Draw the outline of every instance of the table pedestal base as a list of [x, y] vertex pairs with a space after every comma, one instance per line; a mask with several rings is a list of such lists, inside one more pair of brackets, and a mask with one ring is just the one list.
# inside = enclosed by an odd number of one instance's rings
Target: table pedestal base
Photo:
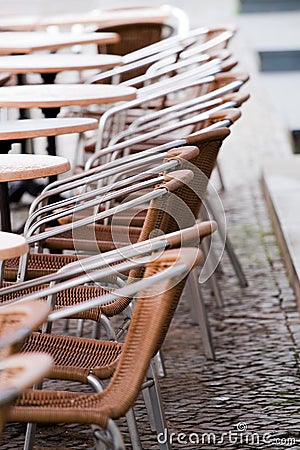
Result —
[[8, 188], [8, 183], [6, 182], [1, 182], [0, 185], [0, 205], [1, 225], [1, 229], [2, 231], [11, 232], [11, 226], [10, 211], [8, 197], [9, 199]]

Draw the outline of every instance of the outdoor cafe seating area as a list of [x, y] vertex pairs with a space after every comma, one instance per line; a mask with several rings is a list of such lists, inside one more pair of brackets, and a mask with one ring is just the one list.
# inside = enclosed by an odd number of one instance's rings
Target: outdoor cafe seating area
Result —
[[[164, 364], [164, 343], [180, 301], [186, 303], [202, 343], [202, 357], [209, 361], [217, 360], [206, 305], [212, 298], [216, 308], [222, 308], [223, 301], [219, 275], [223, 254], [228, 258], [236, 284], [243, 290], [248, 282], [236, 250], [229, 237], [220, 194], [226, 190], [220, 158], [223, 144], [238, 129], [249, 94], [247, 87], [248, 73], [244, 71], [230, 45], [235, 38], [235, 30], [227, 26], [191, 28], [185, 12], [179, 8], [165, 6], [94, 11], [85, 15], [37, 16], [9, 16], [0, 18], [0, 154], [1, 229], [0, 237], [1, 284], [0, 293], [0, 420], [2, 437], [8, 425], [25, 424], [24, 449], [33, 449], [37, 431], [58, 424], [76, 424], [71, 433], [76, 437], [77, 424], [84, 425], [97, 450], [104, 448], [118, 450], [127, 448], [142, 449], [140, 430], [135, 413], [136, 401], [140, 397], [151, 429], [157, 437], [169, 432], [160, 388], [169, 375]], [[31, 196], [30, 206], [19, 218], [18, 204], [24, 195]], [[170, 441], [157, 439], [157, 448], [164, 450], [172, 448]], [[120, 430], [119, 419], [126, 421]]]

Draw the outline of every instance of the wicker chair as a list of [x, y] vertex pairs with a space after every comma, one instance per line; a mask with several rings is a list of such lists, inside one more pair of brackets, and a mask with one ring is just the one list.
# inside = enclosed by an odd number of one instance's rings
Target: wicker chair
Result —
[[[197, 97], [199, 104], [202, 100], [201, 96], [206, 95], [210, 92], [224, 87], [224, 93], [226, 85], [235, 81], [242, 85], [247, 81], [248, 77], [246, 74], [227, 72], [232, 66], [231, 62], [225, 61], [220, 63], [217, 57], [214, 59], [206, 72], [205, 67], [208, 64], [202, 64], [198, 63], [196, 68], [189, 68], [182, 73], [154, 83], [139, 89], [137, 99], [114, 106], [100, 115], [98, 132], [89, 137], [84, 151], [97, 151], [108, 145], [110, 139], [116, 134], [124, 130], [134, 119], [147, 116], [155, 111], [159, 111], [170, 105], [179, 104]], [[210, 97], [214, 99], [214, 94]], [[173, 74], [172, 69], [169, 73]]]
[[[178, 282], [178, 276], [184, 279], [195, 264], [199, 263], [202, 254], [196, 249], [189, 248], [166, 253], [148, 265], [145, 274], [145, 278], [140, 283], [153, 279], [155, 273], [167, 268], [164, 273], [168, 280], [158, 282], [157, 278], [151, 289], [143, 290], [136, 301], [133, 317], [127, 334], [118, 365], [108, 386], [102, 392], [94, 394], [84, 394], [69, 392], [29, 391], [22, 395], [15, 406], [9, 412], [7, 420], [21, 422], [84, 423], [98, 426], [93, 435], [97, 438], [101, 427], [111, 434], [113, 449], [125, 449], [121, 438], [114, 424], [113, 420], [125, 415], [133, 405], [139, 393], [148, 370], [152, 358], [162, 344], [176, 306], [174, 299], [173, 292]], [[164, 431], [165, 425], [162, 417], [155, 416], [157, 433]], [[172, 274], [175, 269], [177, 282], [173, 283]], [[96, 440], [96, 448], [100, 448], [99, 441]], [[156, 398], [151, 391], [150, 395], [152, 399]], [[152, 389], [147, 382], [147, 389]]]
[[[97, 385], [94, 376], [102, 379], [109, 378], [115, 369], [123, 344], [116, 344], [109, 341], [101, 341], [44, 333], [32, 333], [23, 347], [23, 352], [36, 352], [46, 348], [54, 358], [54, 364], [51, 374], [51, 378], [68, 379]], [[215, 222], [205, 222], [178, 232], [170, 233], [162, 237], [145, 241], [142, 247], [135, 244], [131, 247], [131, 258], [137, 259], [149, 254], [149, 249], [154, 248], [156, 252], [161, 251], [165, 248], [178, 248], [192, 245], [198, 247], [205, 236], [210, 235], [215, 229]], [[63, 292], [68, 285], [68, 281], [63, 281], [54, 289], [50, 287], [46, 288], [41, 291], [36, 291], [35, 296], [40, 296], [50, 292]], [[32, 287], [27, 289], [21, 286], [15, 294], [15, 301], [22, 302], [26, 302], [26, 293], [32, 291]], [[100, 295], [100, 290], [84, 302], [72, 303], [87, 310], [86, 303]], [[126, 299], [114, 298], [110, 305], [104, 305], [94, 309], [104, 309], [108, 306], [112, 306], [122, 301], [124, 304]], [[92, 269], [86, 270], [89, 265], [87, 260], [84, 265], [84, 271], [94, 271], [97, 264], [93, 259]], [[133, 279], [137, 279], [137, 272], [134, 268], [129, 277], [130, 285]], [[114, 265], [114, 270], [121, 271], [120, 266]], [[127, 271], [129, 266], [123, 265], [123, 271]], [[125, 249], [123, 260], [129, 254]], [[183, 286], [178, 284], [177, 289], [182, 290]], [[74, 269], [71, 264], [70, 268], [72, 276]], [[69, 268], [65, 268], [61, 275], [67, 272]], [[114, 252], [110, 252], [107, 257], [111, 256]], [[99, 264], [101, 266], [101, 258], [99, 258]], [[80, 283], [82, 278], [75, 282]], [[134, 249], [140, 247], [138, 252]], [[70, 305], [63, 307], [69, 309]], [[76, 353], [71, 350], [76, 348]], [[61, 312], [61, 308], [55, 310]], [[104, 289], [102, 295], [106, 294]]]
[[[110, 377], [115, 369], [122, 346], [117, 343], [114, 347], [110, 341], [96, 341], [89, 339], [83, 339], [44, 333], [45, 334], [34, 333], [27, 340], [23, 348], [24, 352], [40, 351], [47, 348], [54, 358], [55, 362], [51, 375], [52, 378], [75, 380], [96, 385], [94, 378], [96, 376], [102, 379]], [[215, 230], [215, 224], [211, 222], [202, 223], [179, 232], [171, 233], [160, 238], [145, 241], [143, 246], [133, 245], [130, 250], [132, 257], [137, 261], [145, 255], [149, 254], [149, 249], [153, 248], [156, 252], [161, 251], [165, 248], [178, 248], [181, 246], [189, 246], [192, 244], [197, 248], [205, 236], [209, 235]], [[64, 281], [56, 285], [55, 289], [49, 287], [35, 293], [35, 297], [51, 292], [61, 292], [69, 285], [69, 281]], [[15, 296], [15, 301], [24, 303], [27, 299], [26, 294], [26, 289], [21, 286]], [[119, 266], [114, 264], [113, 270], [118, 271], [127, 271], [130, 266], [124, 264], [121, 266], [119, 261]], [[86, 305], [88, 301], [93, 301], [95, 295], [86, 300], [86, 302], [74, 303], [78, 308], [87, 309]], [[131, 274], [129, 280], [131, 285], [133, 279], [137, 273], [135, 269]], [[97, 264], [93, 259], [92, 269], [90, 268], [88, 272], [94, 271]], [[71, 264], [69, 275], [73, 277], [74, 269]], [[121, 300], [114, 298], [111, 306]], [[89, 266], [86, 260], [84, 267], [85, 272]], [[83, 278], [76, 279], [75, 283], [81, 283]], [[128, 251], [124, 251], [123, 259], [126, 259]], [[61, 273], [61, 278], [68, 270], [68, 268]], [[98, 258], [98, 264], [101, 265], [101, 258]], [[107, 304], [98, 308], [104, 309]], [[72, 348], [77, 349], [73, 354]], [[94, 279], [97, 274], [92, 273]], [[137, 253], [136, 248], [140, 248]], [[114, 252], [112, 252], [110, 256], [109, 260]], [[67, 310], [71, 307], [67, 305]]]
[[[132, 78], [131, 72], [143, 69], [144, 72], [149, 65], [166, 58], [172, 55], [174, 63], [184, 51], [190, 52], [182, 54], [184, 58], [188, 58], [190, 53], [196, 54], [213, 52], [219, 49], [223, 49], [227, 47], [228, 43], [234, 34], [234, 30], [227, 28], [214, 28], [210, 29], [203, 27], [197, 29], [191, 30], [185, 33], [166, 38], [156, 43], [144, 47], [136, 51], [127, 53], [123, 57], [123, 66], [107, 71], [102, 72], [86, 81], [91, 82], [105, 82], [109, 79], [119, 83], [120, 77]], [[171, 62], [168, 58], [167, 63]]]

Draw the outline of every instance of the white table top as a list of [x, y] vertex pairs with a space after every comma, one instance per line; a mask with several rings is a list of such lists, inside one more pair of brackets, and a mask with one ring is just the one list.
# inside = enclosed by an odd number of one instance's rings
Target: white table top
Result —
[[85, 14], [63, 14], [50, 16], [41, 18], [38, 23], [38, 26], [43, 27], [54, 25], [58, 26], [62, 26], [78, 24], [86, 25], [93, 24], [101, 26], [112, 26], [121, 23], [133, 23], [147, 21], [162, 23], [164, 21], [169, 17], [170, 13], [168, 8], [162, 6], [160, 7], [142, 7], [122, 8], [107, 10], [96, 9], [88, 12]]
[[77, 34], [69, 32], [59, 33], [33, 32], [0, 32], [0, 54], [4, 55], [13, 54], [28, 54], [35, 51], [46, 50], [56, 50], [61, 48], [75, 45], [92, 44], [105, 44], [118, 42], [119, 36], [115, 33], [97, 32], [99, 33], [85, 33]]
[[22, 236], [16, 234], [0, 231], [0, 260], [4, 260], [12, 258], [18, 257], [28, 252], [29, 248], [26, 239]]
[[70, 162], [65, 158], [57, 156], [29, 154], [10, 154], [0, 154], [0, 182], [15, 181], [30, 179], [41, 178], [59, 174], [70, 170]]
[[87, 25], [110, 26], [120, 23], [142, 22], [146, 20], [160, 23], [166, 20], [170, 15], [170, 10], [164, 5], [161, 6], [137, 7], [109, 9], [105, 10], [97, 9], [89, 11], [85, 14], [75, 13], [52, 15], [45, 17], [37, 15], [19, 15], [11, 14], [0, 17], [0, 29], [4, 30], [27, 31], [32, 31], [41, 28], [45, 28], [49, 26], [71, 26], [77, 24]]
[[73, 54], [69, 53], [65, 54], [58, 53], [54, 54], [32, 54], [18, 55], [0, 56], [0, 72], [8, 72], [14, 74], [41, 73], [56, 73], [68, 70], [109, 69], [122, 64], [122, 57], [117, 55], [101, 54], [89, 55], [91, 54]]
[[2, 15], [0, 18], [0, 30], [3, 31], [34, 31], [38, 27], [38, 23], [40, 20], [40, 15], [18, 14], [9, 14], [7, 15]]
[[33, 108], [33, 107], [50, 108], [74, 105], [86, 106], [92, 104], [107, 104], [122, 101], [132, 100], [136, 98], [136, 89], [132, 87], [128, 87], [117, 85], [85, 84], [44, 84], [40, 85], [8, 86], [1, 87], [0, 92], [0, 107]]
[[84, 118], [44, 118], [40, 119], [30, 119], [14, 120], [0, 121], [0, 141], [11, 141], [30, 138], [63, 135], [61, 134], [79, 133], [98, 128], [98, 122], [96, 119]]

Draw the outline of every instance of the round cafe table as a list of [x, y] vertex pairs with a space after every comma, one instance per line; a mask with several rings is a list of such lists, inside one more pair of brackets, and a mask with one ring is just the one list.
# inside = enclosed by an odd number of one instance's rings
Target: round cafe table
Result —
[[124, 23], [149, 21], [154, 22], [165, 22], [170, 16], [170, 9], [166, 6], [145, 6], [141, 7], [137, 6], [130, 8], [123, 8], [119, 7], [115, 9], [96, 9], [82, 13], [63, 13], [56, 15], [53, 14], [45, 16], [35, 15], [21, 15], [19, 14], [1, 15], [0, 20], [0, 29], [4, 30], [25, 31], [31, 31], [51, 26], [66, 27], [70, 27], [77, 24], [85, 25], [108, 26], [112, 26], [118, 23]]
[[8, 182], [48, 177], [66, 172], [70, 169], [70, 162], [65, 158], [56, 156], [44, 155], [14, 154], [0, 154], [0, 204], [1, 226], [2, 231], [10, 232], [11, 230], [10, 210], [9, 206], [8, 187]]
[[29, 248], [26, 240], [23, 236], [11, 233], [0, 231], [0, 261], [3, 261], [12, 258], [18, 257], [28, 252]]
[[[41, 119], [12, 120], [0, 122], [0, 153], [8, 153], [10, 150], [13, 143], [24, 143], [28, 139], [43, 137], [50, 137], [55, 138], [55, 136], [59, 135], [75, 133], [82, 133], [86, 131], [96, 129], [98, 126], [98, 122], [96, 119], [84, 118], [52, 118], [46, 119]], [[20, 185], [10, 187], [11, 196], [21, 196], [26, 190], [37, 193], [41, 187], [32, 180], [30, 181], [24, 182]]]
[[1, 288], [3, 277], [3, 262], [8, 259], [13, 258], [19, 257], [23, 255], [29, 251], [29, 247], [27, 242], [25, 238], [21, 235], [15, 234], [8, 232], [0, 231], [0, 286]]
[[[24, 109], [33, 108], [41, 108], [47, 118], [52, 117], [56, 117], [59, 112], [61, 107], [74, 105], [81, 106], [87, 106], [93, 104], [108, 104], [135, 99], [137, 90], [135, 88], [118, 85], [82, 84], [44, 84], [40, 85], [6, 86], [0, 88], [0, 107]], [[55, 140], [50, 138], [48, 142], [48, 153], [52, 155], [56, 154], [55, 145]]]
[[[14, 55], [4, 56], [0, 57], [0, 73], [7, 72], [11, 74], [24, 75], [31, 73], [40, 73], [45, 83], [53, 83], [57, 73], [65, 71], [82, 71], [91, 69], [102, 70], [107, 70], [122, 64], [122, 57], [118, 55], [102, 54], [97, 54], [93, 55], [89, 54], [76, 54], [68, 53], [64, 54], [60, 53], [48, 54], [34, 54]], [[22, 82], [21, 84], [27, 84]]]
[[38, 27], [38, 23], [40, 19], [40, 15], [26, 14], [7, 14], [1, 15], [0, 20], [0, 31], [35, 31]]
[[41, 119], [30, 119], [16, 120], [0, 121], [0, 153], [8, 153], [13, 143], [21, 142], [22, 140], [40, 137], [56, 136], [64, 134], [79, 133], [98, 128], [98, 122], [96, 119], [84, 118], [43, 118]]
[[61, 84], [47, 85], [43, 84], [41, 85], [5, 86], [0, 89], [0, 107], [13, 108], [52, 108], [56, 109], [65, 106], [75, 105], [82, 106], [86, 106], [92, 104], [108, 104], [123, 101], [132, 100], [136, 98], [136, 88], [118, 85], [84, 84]]
[[41, 51], [45, 50], [52, 51], [71, 46], [93, 44], [102, 45], [118, 42], [119, 38], [117, 33], [104, 32], [82, 33], [80, 34], [68, 32], [56, 33], [34, 32], [0, 32], [0, 55], [21, 54], [29, 54], [35, 51]]

